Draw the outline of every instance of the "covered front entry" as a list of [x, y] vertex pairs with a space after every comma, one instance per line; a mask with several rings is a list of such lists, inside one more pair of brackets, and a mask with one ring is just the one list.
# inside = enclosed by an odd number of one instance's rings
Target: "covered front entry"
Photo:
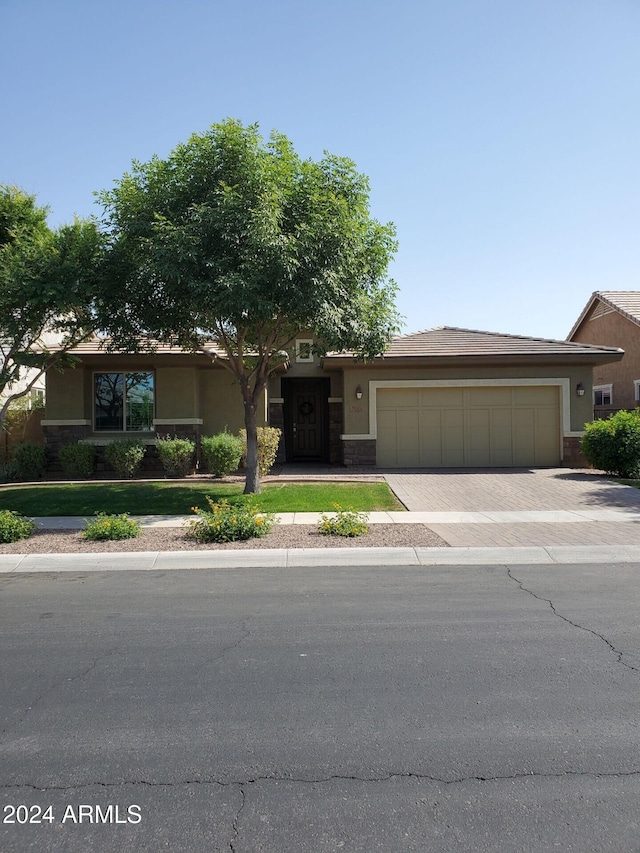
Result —
[[381, 467], [518, 467], [559, 465], [561, 456], [560, 397], [558, 386], [504, 386], [378, 388], [377, 393], [377, 465]]
[[282, 379], [282, 391], [284, 402], [284, 433], [286, 462], [329, 462], [329, 421], [328, 400], [330, 387], [328, 379], [302, 378], [300, 379]]

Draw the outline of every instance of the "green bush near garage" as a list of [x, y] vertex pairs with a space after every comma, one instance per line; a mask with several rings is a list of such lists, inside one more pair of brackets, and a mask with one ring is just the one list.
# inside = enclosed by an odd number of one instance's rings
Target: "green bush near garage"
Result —
[[640, 472], [640, 408], [633, 411], [619, 411], [608, 419], [591, 421], [585, 425], [585, 433], [581, 439], [581, 450], [590, 465], [611, 475], [627, 478], [632, 478]]

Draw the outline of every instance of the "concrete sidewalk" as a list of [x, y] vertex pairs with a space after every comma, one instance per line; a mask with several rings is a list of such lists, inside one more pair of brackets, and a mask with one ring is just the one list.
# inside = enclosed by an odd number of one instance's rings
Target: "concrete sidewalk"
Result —
[[[449, 511], [439, 512], [425, 511], [403, 512], [368, 512], [368, 521], [372, 524], [387, 524], [464, 525], [529, 524], [534, 523], [557, 524], [595, 522], [640, 523], [640, 509], [633, 511], [611, 508], [598, 509], [466, 512]], [[194, 515], [131, 515], [132, 519], [137, 520], [143, 528], [179, 528], [194, 519]], [[73, 529], [84, 529], [86, 518], [73, 516], [34, 517], [34, 521], [40, 528], [50, 530]], [[323, 514], [314, 512], [276, 513], [279, 524], [316, 525]], [[327, 517], [335, 516], [334, 512], [326, 512]]]

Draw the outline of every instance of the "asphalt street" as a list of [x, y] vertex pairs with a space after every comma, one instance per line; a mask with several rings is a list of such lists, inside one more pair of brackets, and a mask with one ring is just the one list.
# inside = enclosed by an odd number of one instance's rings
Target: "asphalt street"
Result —
[[465, 851], [640, 851], [640, 683], [639, 564], [593, 565], [380, 566], [11, 574], [0, 576], [0, 783], [2, 814], [0, 849], [4, 853], [147, 851], [253, 853]]

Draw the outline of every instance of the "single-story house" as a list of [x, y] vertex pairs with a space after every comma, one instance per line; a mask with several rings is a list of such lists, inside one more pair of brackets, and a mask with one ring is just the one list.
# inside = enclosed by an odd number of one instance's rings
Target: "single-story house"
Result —
[[[365, 364], [346, 352], [315, 356], [310, 337], [300, 336], [286, 366], [269, 380], [260, 421], [283, 429], [281, 458], [288, 461], [314, 461], [395, 468], [550, 466], [579, 464], [579, 439], [585, 422], [591, 419], [591, 384], [593, 367], [623, 359], [621, 348], [550, 340], [446, 327], [396, 337], [385, 355]], [[243, 406], [240, 392], [230, 373], [207, 357], [166, 346], [146, 354], [108, 353], [98, 338], [75, 349], [78, 367], [48, 374], [44, 429], [51, 452], [63, 442], [82, 440], [100, 444], [133, 434], [152, 445], [157, 434], [204, 435], [227, 429], [234, 432], [243, 426]]]
[[568, 336], [567, 341], [620, 347], [625, 351], [622, 360], [595, 365], [593, 376], [593, 404], [596, 415], [605, 415], [621, 409], [631, 409], [640, 406], [640, 291], [597, 291], [593, 293]]

